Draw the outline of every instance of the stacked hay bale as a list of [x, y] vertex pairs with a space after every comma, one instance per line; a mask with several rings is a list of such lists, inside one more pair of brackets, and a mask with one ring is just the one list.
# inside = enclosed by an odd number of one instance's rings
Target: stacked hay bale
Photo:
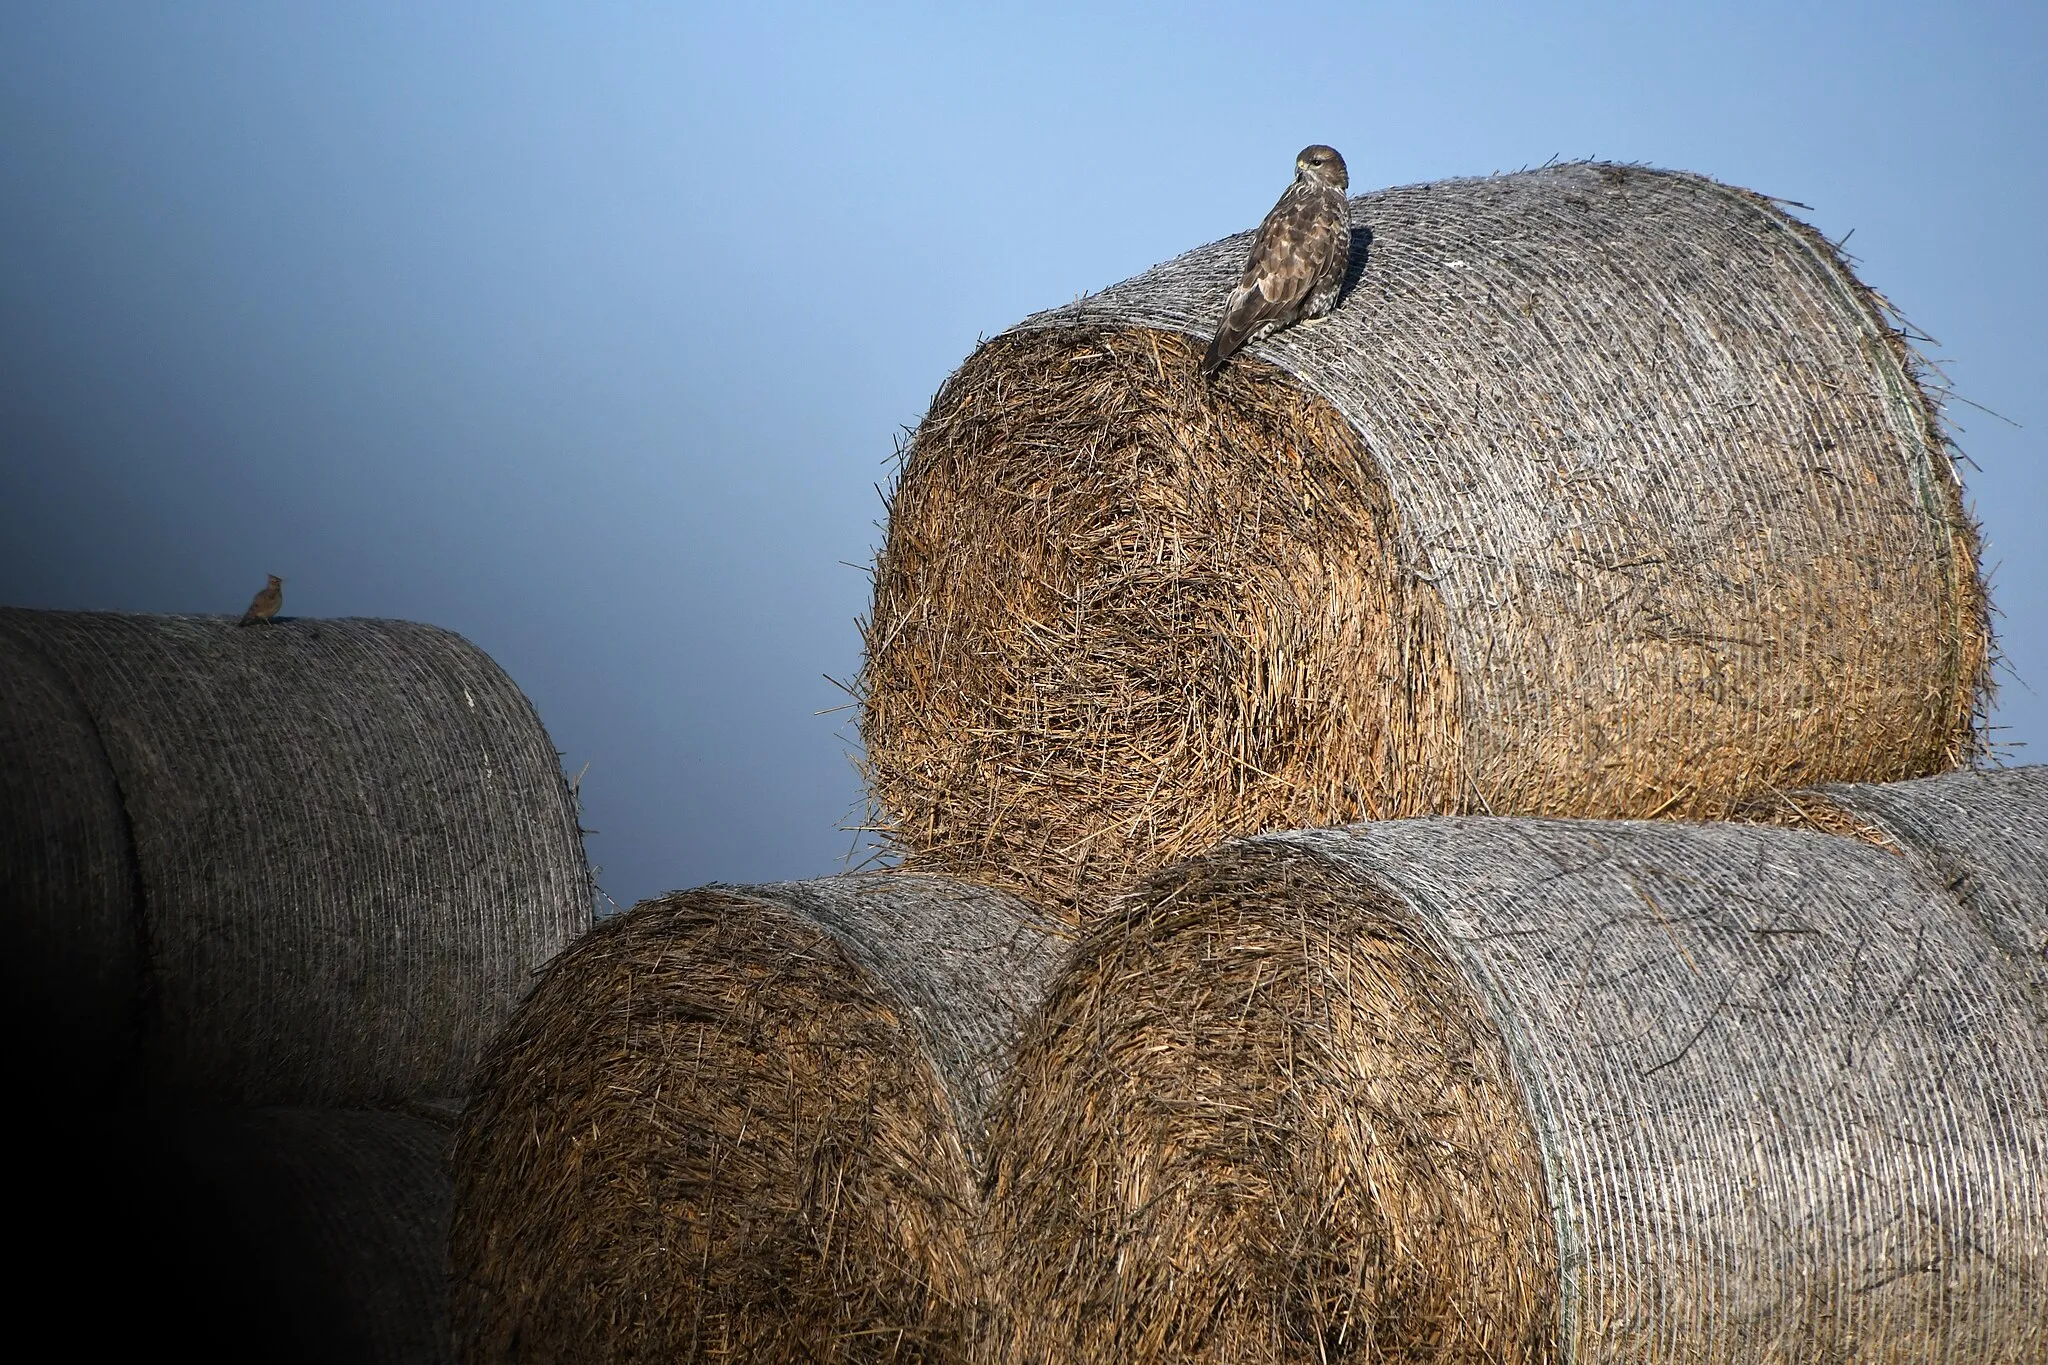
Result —
[[[467, 1359], [1064, 1360], [2028, 1359], [2048, 1348], [2047, 1049], [2016, 976], [1981, 980], [2000, 955], [1918, 865], [1862, 843], [1762, 828], [1449, 819], [1260, 837], [1157, 872], [1233, 833], [1437, 812], [1723, 818], [1781, 789], [1938, 773], [1972, 755], [1989, 638], [1974, 538], [1931, 406], [1885, 310], [1822, 240], [1762, 198], [1686, 175], [1574, 165], [1361, 198], [1351, 297], [1325, 326], [1276, 334], [1204, 385], [1194, 365], [1246, 243], [1220, 242], [988, 342], [947, 384], [907, 453], [879, 563], [861, 690], [869, 781], [908, 873], [672, 894], [599, 927], [557, 962], [493, 1049], [461, 1127], [454, 1220], [455, 1334]], [[1070, 956], [1059, 928], [1010, 891], [1085, 927]]]
[[[0, 609], [0, 873], [16, 1021], [49, 1046], [15, 1050], [16, 1077], [50, 1104], [50, 1140], [94, 1170], [120, 1172], [83, 1198], [70, 1186], [29, 1191], [21, 1223], [43, 1259], [70, 1274], [96, 1267], [144, 1299], [162, 1298], [193, 1335], [273, 1359], [447, 1360], [445, 1239], [450, 1182], [447, 1128], [382, 1107], [447, 1108], [538, 967], [590, 923], [593, 895], [572, 796], [533, 708], [498, 667], [466, 640], [427, 626], [375, 620], [285, 621], [245, 631], [222, 619]], [[129, 1230], [114, 1246], [101, 1234], [111, 1219]]]
[[1927, 883], [1953, 894], [1977, 928], [1997, 944], [2034, 999], [2037, 1016], [2048, 1029], [2048, 764], [2000, 770], [1973, 770], [1897, 784], [1837, 786], [1786, 794], [1755, 808], [1763, 817], [1782, 823], [1856, 837], [1898, 853], [1916, 863]]
[[[1259, 837], [1161, 873], [1085, 937], [1031, 1024], [991, 1121], [991, 1219], [1013, 1318], [998, 1332], [999, 1359], [1166, 1361], [1428, 1360], [2018, 1362], [2048, 1358], [2048, 1041], [2003, 953], [1907, 860], [1857, 841], [1737, 825], [1439, 819]], [[2004, 803], [2014, 819], [2039, 820], [2038, 800]]]
[[594, 898], [573, 804], [552, 745], [527, 699], [492, 661], [461, 637], [425, 625], [377, 620], [294, 621], [238, 630], [229, 619], [0, 609], [0, 655], [11, 678], [34, 679], [0, 713], [7, 823], [30, 837], [7, 844], [12, 959], [35, 973], [105, 977], [89, 993], [108, 1033], [134, 1024], [151, 1088], [232, 1104], [379, 1104], [462, 1093], [472, 1067], [539, 965], [590, 923]]
[[645, 903], [601, 924], [555, 963], [493, 1049], [461, 1127], [452, 1245], [457, 1340], [465, 1360], [941, 1361], [963, 1358], [987, 1309], [986, 1270], [973, 1237], [985, 1108], [1022, 1017], [1036, 1002], [1057, 958], [1058, 934], [1019, 900], [932, 876], [872, 874], [769, 886], [700, 888]]
[[906, 452], [877, 569], [861, 690], [868, 776], [883, 824], [910, 867], [973, 876], [1063, 904], [1241, 833], [1438, 812], [1720, 818], [1762, 792], [1830, 781], [1889, 781], [1951, 769], [1972, 753], [1989, 636], [1972, 532], [1928, 396], [1883, 308], [1822, 238], [1764, 198], [1693, 176], [1600, 164], [1382, 191], [1354, 200], [1354, 280], [1333, 317], [1256, 343], [1208, 387], [1195, 362], [1246, 251], [1242, 235], [1200, 249], [986, 342], [944, 386]]

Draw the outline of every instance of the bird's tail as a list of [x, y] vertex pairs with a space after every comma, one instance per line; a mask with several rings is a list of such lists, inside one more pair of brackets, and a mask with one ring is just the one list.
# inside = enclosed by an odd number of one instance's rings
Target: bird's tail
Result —
[[1205, 376], [1212, 376], [1219, 372], [1228, 359], [1242, 347], [1248, 333], [1245, 329], [1234, 327], [1227, 323], [1219, 329], [1209, 345], [1200, 364], [1200, 373]]

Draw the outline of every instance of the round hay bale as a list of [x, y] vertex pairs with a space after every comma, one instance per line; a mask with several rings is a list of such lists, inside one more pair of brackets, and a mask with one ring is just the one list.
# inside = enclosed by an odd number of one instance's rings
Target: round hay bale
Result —
[[[177, 1305], [185, 1342], [229, 1359], [434, 1365], [455, 1360], [448, 1320], [449, 1127], [417, 1116], [394, 1112], [260, 1108], [177, 1112], [159, 1117], [158, 1192], [164, 1217], [154, 1252], [179, 1261], [174, 1273], [188, 1283]], [[146, 1274], [165, 1274], [162, 1263], [139, 1269]]]
[[43, 660], [0, 639], [0, 902], [1, 945], [8, 1037], [35, 1039], [33, 1047], [9, 1049], [17, 1093], [63, 1093], [75, 1102], [119, 1085], [133, 1066], [142, 980], [143, 952], [136, 871], [121, 794], [91, 718], [63, 680]]
[[1002, 1302], [1015, 1307], [995, 1354], [1009, 1360], [1211, 1361], [2018, 1362], [2048, 1359], [2048, 1046], [1993, 946], [1902, 859], [1853, 841], [1752, 826], [1466, 818], [1260, 836], [1160, 873], [1085, 935], [1026, 1030], [991, 1119], [988, 1207]]
[[676, 892], [603, 922], [555, 963], [493, 1048], [460, 1129], [453, 1239], [456, 1338], [465, 1360], [938, 1361], [960, 1359], [977, 1331], [985, 1278], [972, 1237], [983, 1111], [1017, 1030], [1051, 972], [1060, 939], [1026, 905], [1003, 894], [937, 878], [871, 873], [810, 882]]
[[1928, 883], [1954, 895], [1974, 922], [2000, 949], [2033, 998], [2037, 1020], [2048, 1030], [2048, 766], [2031, 765], [2002, 770], [1972, 770], [1895, 784], [1834, 786], [1784, 795], [1761, 807], [1784, 821], [1832, 833], [1850, 833], [1913, 860]]
[[1196, 363], [1246, 251], [1247, 234], [1202, 247], [1090, 298], [1033, 317], [980, 347], [942, 388], [903, 456], [865, 630], [861, 728], [878, 821], [913, 868], [969, 875], [1061, 902], [1248, 832], [1434, 813], [1721, 818], [1758, 792], [1823, 782], [1896, 780], [1953, 768], [1973, 753], [1990, 635], [1972, 525], [1915, 361], [1878, 300], [1819, 235], [1764, 197], [1687, 174], [1583, 163], [1382, 191], [1355, 199], [1353, 282], [1332, 317], [1258, 342], [1205, 386]]
[[[376, 620], [294, 620], [238, 630], [229, 619], [0, 609], [0, 654], [46, 681], [34, 706], [75, 738], [40, 742], [5, 789], [10, 817], [24, 810], [93, 831], [94, 860], [57, 869], [33, 914], [53, 916], [90, 903], [102, 922], [89, 936], [118, 962], [117, 903], [125, 895], [130, 936], [146, 944], [146, 982], [140, 1000], [142, 1063], [153, 1086], [231, 1103], [355, 1105], [466, 1092], [471, 1069], [537, 967], [590, 923], [594, 899], [571, 796], [552, 745], [527, 699], [491, 660], [459, 636], [426, 625]], [[130, 883], [116, 877], [115, 804], [123, 816]], [[81, 786], [76, 774], [92, 764], [86, 733], [96, 738], [106, 769]]]

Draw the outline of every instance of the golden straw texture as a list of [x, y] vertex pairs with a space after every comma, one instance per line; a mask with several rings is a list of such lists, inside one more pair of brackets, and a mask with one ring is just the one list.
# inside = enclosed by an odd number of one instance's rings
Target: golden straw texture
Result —
[[1732, 1365], [1738, 1362], [2034, 1362], [2048, 1357], [2048, 1049], [2023, 986], [1959, 902], [1901, 858], [1852, 840], [1754, 826], [1446, 818], [1259, 836], [1158, 874], [1087, 933], [1029, 1026], [991, 1119], [989, 1220], [1010, 1312], [999, 1358], [1011, 1361], [1547, 1361]]
[[861, 728], [878, 823], [911, 867], [971, 875], [1062, 904], [1244, 832], [1443, 812], [1720, 818], [1759, 793], [1831, 781], [1888, 781], [1951, 769], [1972, 754], [1990, 639], [1973, 533], [1931, 403], [1885, 310], [1820, 237], [1765, 199], [1694, 176], [1598, 164], [1384, 191], [1354, 200], [1353, 284], [1330, 319], [1258, 342], [1208, 386], [1195, 362], [1245, 247], [1241, 237], [1209, 245], [988, 341], [945, 385], [903, 456], [866, 631]]
[[648, 902], [601, 924], [557, 961], [493, 1049], [464, 1118], [458, 1150], [452, 1249], [456, 1336], [467, 1361], [937, 1362], [965, 1359], [989, 1295], [974, 1232], [983, 1112], [1024, 1014], [1037, 1000], [1061, 941], [1015, 898], [938, 878], [876, 874], [756, 887], [707, 887]]

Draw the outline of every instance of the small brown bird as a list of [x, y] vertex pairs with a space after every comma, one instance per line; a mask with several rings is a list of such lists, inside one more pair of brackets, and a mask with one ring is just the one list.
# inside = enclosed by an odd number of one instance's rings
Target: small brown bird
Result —
[[1257, 230], [1243, 274], [1230, 295], [1214, 338], [1201, 361], [1201, 373], [1213, 376], [1241, 347], [1282, 327], [1327, 315], [1336, 303], [1348, 264], [1350, 240], [1347, 168], [1339, 152], [1320, 143], [1301, 150], [1296, 161], [1296, 176]]
[[257, 592], [238, 624], [242, 626], [270, 622], [281, 608], [283, 579], [273, 574], [267, 576], [268, 583]]

